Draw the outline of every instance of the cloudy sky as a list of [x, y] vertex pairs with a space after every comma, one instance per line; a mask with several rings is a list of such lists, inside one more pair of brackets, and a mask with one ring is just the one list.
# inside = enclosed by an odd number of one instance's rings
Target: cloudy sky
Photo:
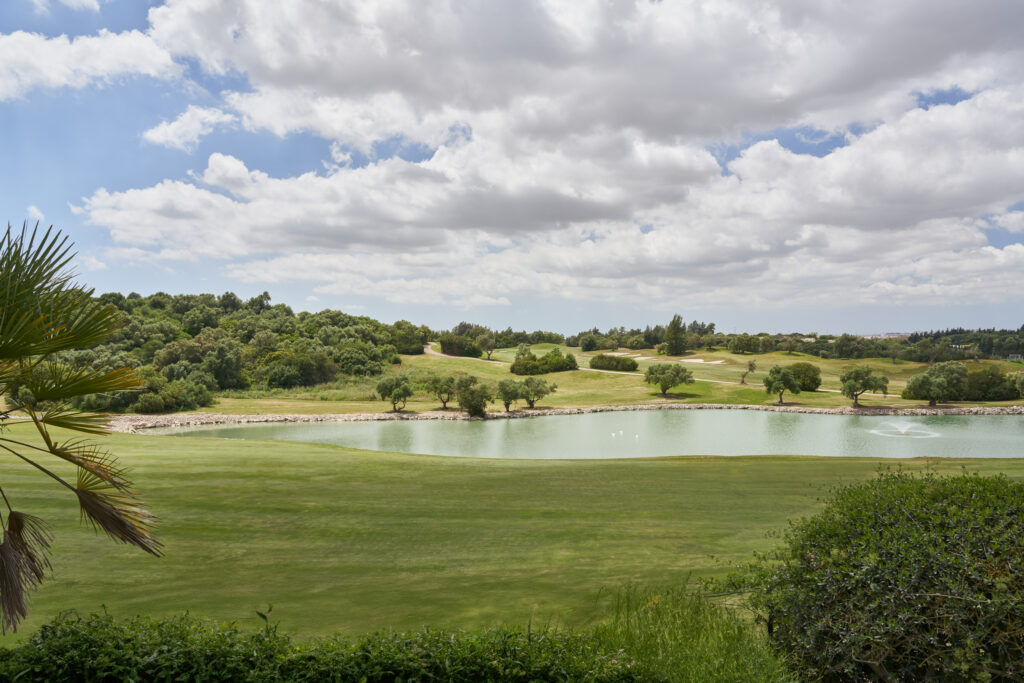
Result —
[[299, 310], [330, 308], [445, 327], [461, 320], [572, 332], [585, 327], [665, 322], [675, 311], [731, 331], [885, 332], [954, 326], [1019, 327], [1024, 321], [1024, 7], [1020, 0], [732, 0], [633, 2], [610, 0], [289, 0], [4, 0], [0, 5], [0, 201], [7, 221], [54, 224], [76, 240], [81, 280], [101, 291], [269, 293]]

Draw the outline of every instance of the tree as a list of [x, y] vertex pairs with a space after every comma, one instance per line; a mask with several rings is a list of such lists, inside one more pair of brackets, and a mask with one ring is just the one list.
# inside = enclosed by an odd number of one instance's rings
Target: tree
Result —
[[801, 389], [800, 384], [794, 376], [790, 368], [776, 365], [771, 367], [768, 374], [763, 381], [766, 394], [779, 394], [778, 405], [783, 405], [783, 395], [787, 390], [795, 394], [800, 393]]
[[472, 417], [485, 417], [487, 403], [493, 399], [493, 390], [489, 385], [479, 382], [475, 376], [463, 375], [456, 380], [456, 396], [459, 406]]
[[842, 395], [853, 399], [853, 407], [860, 408], [859, 396], [869, 391], [887, 394], [888, 378], [880, 375], [876, 375], [871, 367], [866, 365], [860, 365], [849, 370], [840, 376]]
[[1020, 393], [1011, 377], [1004, 374], [996, 365], [987, 365], [976, 370], [968, 372], [965, 394], [966, 401], [995, 401], [1012, 400], [1019, 397]]
[[447, 403], [455, 396], [455, 387], [456, 381], [454, 376], [448, 375], [430, 375], [424, 383], [428, 392], [442, 402], [442, 410], [447, 410]]
[[962, 365], [954, 361], [935, 363], [923, 373], [912, 376], [902, 394], [903, 398], [922, 400], [926, 399], [932, 407], [939, 402], [962, 399], [967, 389], [967, 369]]
[[681, 316], [677, 314], [674, 315], [666, 329], [664, 345], [665, 353], [670, 356], [675, 356], [682, 355], [686, 350], [685, 345], [686, 343], [685, 330]]
[[650, 366], [646, 369], [644, 379], [645, 383], [658, 385], [663, 396], [667, 395], [668, 390], [673, 387], [681, 384], [692, 383], [694, 382], [691, 371], [675, 363], [660, 363]]
[[489, 332], [477, 336], [476, 340], [476, 344], [479, 349], [486, 354], [487, 361], [491, 359], [491, 355], [495, 348], [495, 338], [493, 334]]
[[377, 385], [376, 389], [382, 400], [389, 399], [393, 405], [392, 412], [398, 412], [404, 409], [408, 398], [412, 396], [414, 392], [413, 387], [407, 375], [390, 375], [380, 380]]
[[521, 384], [511, 379], [503, 379], [498, 382], [497, 387], [497, 397], [503, 404], [506, 412], [508, 412], [512, 403], [521, 398]]
[[[57, 362], [55, 353], [97, 345], [117, 332], [124, 320], [117, 308], [92, 298], [93, 292], [73, 283], [67, 267], [73, 255], [67, 238], [50, 228], [40, 237], [38, 227], [29, 234], [24, 226], [18, 235], [9, 226], [0, 243], [0, 390], [7, 405], [0, 413], [0, 421], [15, 412], [25, 414], [41, 439], [41, 445], [14, 438], [0, 425], [0, 449], [47, 475], [77, 498], [83, 518], [115, 540], [134, 545], [155, 556], [161, 555], [161, 545], [152, 535], [153, 517], [136, 495], [113, 454], [84, 439], [64, 439], [50, 432], [52, 428], [97, 435], [107, 433], [106, 415], [78, 411], [69, 407], [72, 398], [101, 393], [137, 390], [142, 385], [131, 368], [77, 367]], [[48, 555], [52, 537], [44, 521], [11, 507], [12, 495], [0, 489], [6, 513], [0, 512], [4, 540], [0, 544], [0, 608], [3, 630], [14, 630], [27, 613], [26, 594], [38, 585], [50, 565]], [[75, 467], [76, 477], [72, 482], [36, 461], [37, 454], [48, 453]]]
[[757, 370], [757, 364], [756, 360], [750, 359], [747, 364], [747, 370], [741, 374], [741, 379], [740, 384], [746, 384], [745, 379], [748, 374]]
[[536, 401], [552, 393], [557, 389], [557, 385], [548, 382], [538, 377], [530, 376], [523, 381], [520, 387], [520, 397], [524, 399], [530, 409], [534, 409]]
[[802, 391], [815, 391], [821, 386], [821, 373], [819, 367], [808, 362], [799, 362], [788, 366], [788, 367], [797, 381]]

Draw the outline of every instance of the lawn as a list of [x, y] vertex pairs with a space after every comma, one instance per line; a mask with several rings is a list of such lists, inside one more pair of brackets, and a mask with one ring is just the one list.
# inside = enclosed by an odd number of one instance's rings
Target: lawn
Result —
[[[80, 528], [74, 502], [42, 475], [8, 460], [0, 470], [0, 479], [14, 507], [51, 521], [55, 535], [54, 573], [34, 596], [23, 635], [61, 610], [109, 609], [112, 613], [164, 615], [184, 611], [256, 626], [255, 611], [271, 603], [284, 629], [304, 637], [332, 632], [361, 633], [385, 627], [404, 629], [423, 625], [473, 627], [505, 623], [583, 623], [601, 611], [601, 601], [627, 581], [659, 587], [721, 572], [774, 542], [765, 534], [785, 528], [786, 521], [815, 511], [829, 486], [870, 476], [882, 464], [873, 460], [794, 457], [692, 458], [616, 461], [515, 461], [460, 459], [359, 451], [326, 445], [113, 434], [104, 440], [132, 468], [139, 492], [160, 517], [166, 556], [158, 560]], [[999, 471], [1024, 478], [1024, 461], [905, 462], [912, 469]]]
[[[822, 372], [822, 390], [794, 395], [787, 393], [784, 398], [786, 404], [821, 407], [849, 406], [852, 402], [838, 392], [840, 374], [857, 365], [866, 364], [890, 379], [889, 396], [863, 395], [860, 402], [865, 406], [920, 407], [927, 402], [904, 400], [899, 395], [909, 377], [927, 369], [926, 364], [903, 361], [894, 364], [891, 359], [836, 360], [783, 352], [753, 355], [739, 355], [724, 351], [692, 353], [679, 359], [653, 355], [653, 350], [635, 351], [620, 349], [620, 353], [639, 354], [640, 370], [636, 373], [612, 373], [583, 370], [547, 374], [544, 378], [558, 385], [557, 392], [544, 399], [537, 407], [554, 408], [647, 404], [670, 402], [731, 404], [774, 404], [778, 396], [765, 394], [760, 383], [772, 365], [788, 365], [803, 361], [818, 365]], [[391, 409], [390, 403], [373, 399], [377, 378], [350, 378], [327, 385], [287, 390], [228, 392], [204, 412], [269, 414], [274, 413], [328, 413], [383, 412]], [[493, 353], [494, 360], [419, 355], [403, 356], [403, 363], [389, 372], [409, 373], [414, 381], [430, 373], [448, 374], [468, 372], [492, 383], [511, 377], [508, 363], [516, 349], [499, 349]], [[642, 370], [650, 364], [701, 359], [704, 363], [686, 363], [697, 382], [677, 387], [665, 398], [655, 388], [643, 383]], [[406, 411], [417, 412], [440, 409], [440, 402], [418, 390], [407, 404]], [[560, 347], [563, 352], [574, 352], [581, 368], [587, 368], [591, 357], [597, 353], [580, 353], [578, 348]], [[968, 362], [970, 368], [993, 362], [1007, 372], [1018, 371], [1020, 366], [998, 361]], [[756, 360], [758, 369], [747, 376], [745, 385], [738, 384], [749, 360]], [[539, 344], [532, 348], [541, 355], [557, 345]], [[963, 405], [1006, 405], [1020, 402], [967, 403]], [[501, 410], [500, 404], [493, 404], [491, 410]]]

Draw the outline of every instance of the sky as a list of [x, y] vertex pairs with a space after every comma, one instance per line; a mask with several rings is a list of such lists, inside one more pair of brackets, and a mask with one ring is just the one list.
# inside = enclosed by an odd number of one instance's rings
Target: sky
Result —
[[76, 243], [78, 279], [98, 291], [260, 294], [299, 310], [333, 309], [447, 329], [462, 319], [492, 326], [560, 331], [666, 323], [675, 312], [731, 332], [885, 333], [964, 326], [1018, 329], [1024, 322], [1024, 4], [1018, 0], [731, 0], [636, 2], [609, 0], [289, 0], [4, 0], [0, 5], [0, 204], [8, 223], [59, 227]]

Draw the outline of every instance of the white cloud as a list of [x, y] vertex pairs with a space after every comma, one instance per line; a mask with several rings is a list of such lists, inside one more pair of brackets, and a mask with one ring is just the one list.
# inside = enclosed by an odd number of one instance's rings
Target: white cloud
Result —
[[431, 159], [416, 164], [393, 158], [358, 168], [334, 168], [329, 174], [275, 178], [233, 157], [214, 153], [194, 183], [167, 181], [150, 188], [92, 195], [83, 206], [92, 222], [108, 226], [117, 243], [142, 248], [164, 260], [206, 258], [225, 260], [228, 275], [252, 283], [311, 282], [319, 294], [367, 296], [409, 304], [443, 304], [468, 307], [512, 303], [517, 297], [553, 294], [572, 300], [614, 300], [656, 306], [674, 301], [678, 292], [698, 306], [801, 304], [937, 302], [957, 296], [987, 302], [1019, 297], [1024, 288], [1024, 248], [990, 248], [982, 230], [990, 224], [1012, 225], [1024, 182], [1024, 100], [1020, 89], [991, 90], [955, 105], [913, 110], [821, 158], [796, 154], [771, 141], [754, 144], [729, 165], [734, 174], [725, 177], [705, 150], [685, 144], [665, 145], [630, 133], [573, 135], [545, 144], [529, 140], [510, 141], [481, 118], [470, 142], [440, 147]]
[[35, 88], [83, 87], [107, 83], [115, 79], [131, 76], [146, 76], [163, 79], [176, 77], [181, 70], [166, 50], [159, 46], [146, 34], [136, 30], [117, 33], [101, 30], [96, 36], [77, 36], [71, 39], [64, 35], [53, 38], [22, 31], [0, 35], [0, 101], [19, 97]]
[[165, 121], [143, 132], [143, 139], [154, 144], [186, 151], [193, 151], [201, 138], [213, 132], [219, 127], [229, 126], [237, 122], [237, 117], [215, 108], [208, 108], [191, 105], [172, 122]]
[[31, 220], [41, 222], [45, 220], [45, 216], [41, 210], [37, 207], [33, 205], [29, 205], [26, 210], [26, 213]]
[[[396, 302], [466, 306], [506, 305], [525, 295], [670, 306], [682, 295], [690, 306], [884, 304], [1019, 300], [1024, 294], [1023, 247], [989, 247], [985, 231], [993, 226], [1020, 233], [1024, 179], [1024, 3], [872, 0], [856, 5], [779, 0], [774, 2], [611, 3], [556, 0], [474, 3], [170, 0], [149, 12], [150, 31], [139, 36], [162, 56], [193, 60], [209, 74], [244, 74], [251, 87], [223, 93], [217, 107], [193, 107], [142, 134], [151, 143], [190, 151], [221, 125], [276, 134], [313, 133], [329, 143], [324, 171], [281, 177], [238, 156], [211, 153], [203, 169], [147, 187], [95, 192], [77, 208], [91, 223], [108, 228], [116, 246], [105, 260], [216, 261], [230, 276], [252, 283], [307, 282], [320, 295], [377, 297]], [[839, 134], [847, 143], [821, 158], [791, 151], [772, 138], [750, 145], [722, 169], [709, 151], [778, 129], [796, 129], [806, 145]], [[918, 93], [939, 93], [956, 87], [973, 95], [959, 104], [917, 108]], [[383, 144], [423, 144], [429, 158], [416, 164], [379, 151]], [[6, 86], [0, 57], [0, 98], [48, 83], [40, 76]], [[73, 85], [69, 74], [51, 80]]]
[[[96, 12], [100, 10], [99, 0], [60, 0], [61, 4], [74, 10], [86, 10]], [[31, 0], [37, 14], [48, 14], [50, 9], [50, 0]]]

